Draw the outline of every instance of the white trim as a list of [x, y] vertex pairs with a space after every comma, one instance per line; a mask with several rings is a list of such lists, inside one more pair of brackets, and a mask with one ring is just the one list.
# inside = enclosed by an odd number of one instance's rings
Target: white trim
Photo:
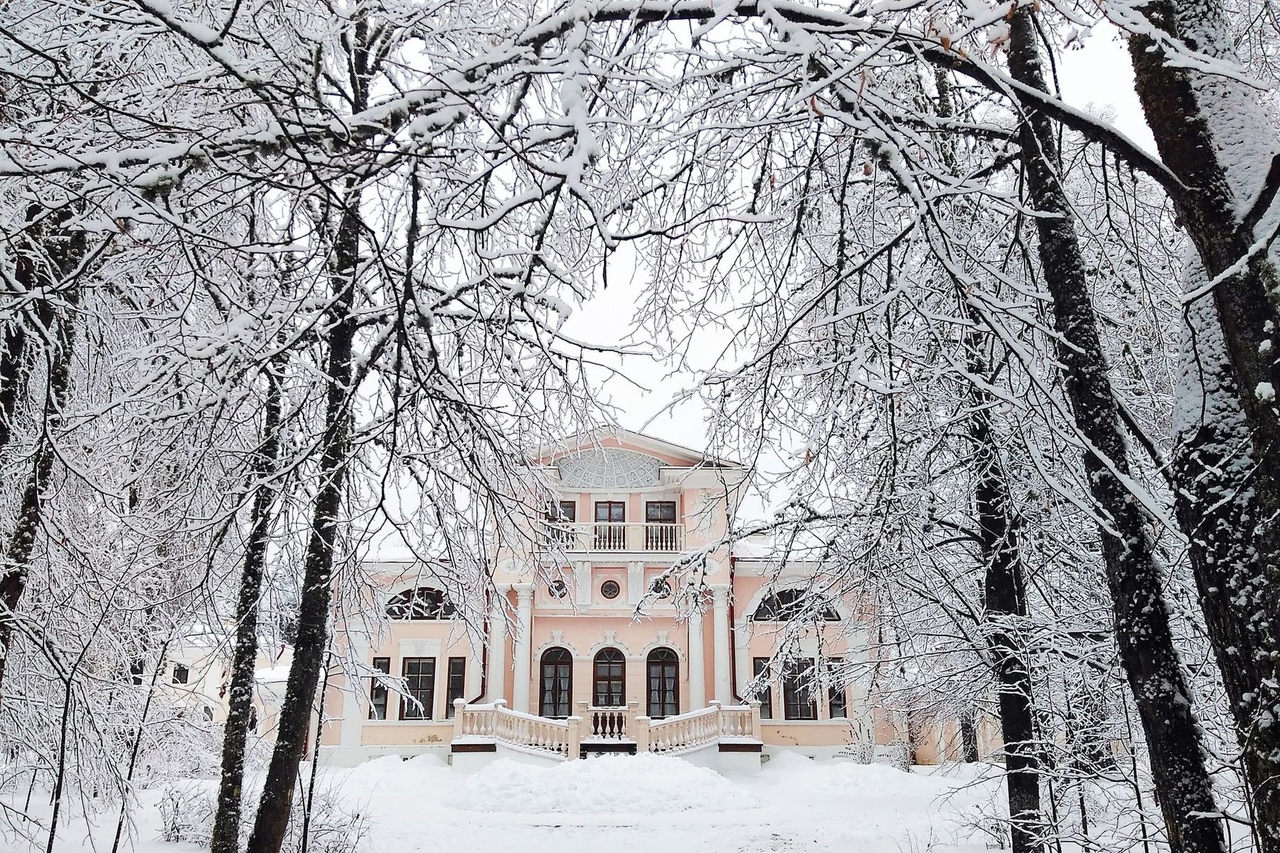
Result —
[[593, 662], [597, 654], [605, 648], [614, 648], [622, 652], [625, 658], [630, 662], [638, 659], [623, 642], [615, 639], [611, 641], [602, 639], [601, 641], [591, 647], [587, 655], [582, 659], [588, 661]]
[[656, 649], [663, 648], [669, 649], [675, 652], [680, 663], [683, 665], [687, 664], [688, 655], [682, 652], [678, 645], [669, 636], [665, 642], [656, 638], [651, 642], [642, 648], [639, 655], [639, 660], [647, 664], [649, 654]]

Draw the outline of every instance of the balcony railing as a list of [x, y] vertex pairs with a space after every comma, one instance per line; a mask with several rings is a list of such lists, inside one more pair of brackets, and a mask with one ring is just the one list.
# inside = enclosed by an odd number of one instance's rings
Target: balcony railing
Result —
[[680, 552], [684, 546], [684, 525], [677, 523], [609, 522], [579, 523], [546, 522], [544, 537], [545, 544], [561, 548], [566, 551], [601, 552]]

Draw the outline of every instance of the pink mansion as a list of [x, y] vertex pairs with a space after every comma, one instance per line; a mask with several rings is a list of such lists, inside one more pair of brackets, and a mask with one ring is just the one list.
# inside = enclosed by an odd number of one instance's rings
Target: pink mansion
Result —
[[[458, 767], [475, 766], [503, 755], [548, 763], [607, 752], [676, 754], [717, 769], [751, 770], [777, 749], [795, 749], [813, 757], [856, 756], [863, 760], [901, 754], [904, 726], [896, 714], [877, 708], [863, 689], [831, 676], [867, 659], [870, 616], [846, 599], [827, 603], [799, 635], [788, 634], [789, 664], [777, 662], [785, 621], [819, 568], [811, 563], [789, 563], [781, 569], [749, 541], [731, 549], [722, 544], [750, 472], [744, 467], [639, 434], [621, 431], [592, 436], [538, 460], [558, 493], [537, 532], [521, 541], [539, 543], [539, 548], [498, 548], [491, 558], [499, 598], [489, 601], [484, 636], [460, 619], [441, 585], [410, 563], [380, 562], [364, 566], [376, 583], [390, 625], [373, 637], [341, 630], [361, 668], [359, 687], [330, 678], [320, 760], [348, 766], [376, 756], [437, 753]], [[917, 760], [954, 758], [955, 726], [937, 725]], [[673, 590], [689, 573], [663, 577], [674, 561], [692, 557], [703, 585], [698, 597]]]

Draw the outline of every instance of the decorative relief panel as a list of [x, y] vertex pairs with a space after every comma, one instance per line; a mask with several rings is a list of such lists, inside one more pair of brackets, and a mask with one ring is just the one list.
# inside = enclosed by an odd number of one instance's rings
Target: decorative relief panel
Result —
[[555, 463], [560, 473], [560, 486], [593, 490], [621, 490], [659, 485], [659, 470], [663, 464], [661, 460], [637, 452], [611, 448], [588, 450], [561, 458]]

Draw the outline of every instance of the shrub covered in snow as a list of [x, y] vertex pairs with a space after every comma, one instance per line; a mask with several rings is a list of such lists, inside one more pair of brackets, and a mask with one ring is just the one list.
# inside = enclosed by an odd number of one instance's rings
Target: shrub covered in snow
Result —
[[[164, 791], [158, 806], [161, 819], [161, 839], [168, 842], [189, 842], [207, 848], [210, 843], [217, 804], [217, 786], [200, 783], [191, 783], [184, 786], [171, 786]], [[357, 853], [369, 828], [368, 816], [345, 809], [329, 791], [317, 790], [312, 804], [306, 849], [310, 853]], [[303, 803], [300, 798], [295, 801], [282, 853], [298, 853], [302, 850]], [[254, 790], [246, 793], [241, 835], [247, 838], [259, 792]]]

